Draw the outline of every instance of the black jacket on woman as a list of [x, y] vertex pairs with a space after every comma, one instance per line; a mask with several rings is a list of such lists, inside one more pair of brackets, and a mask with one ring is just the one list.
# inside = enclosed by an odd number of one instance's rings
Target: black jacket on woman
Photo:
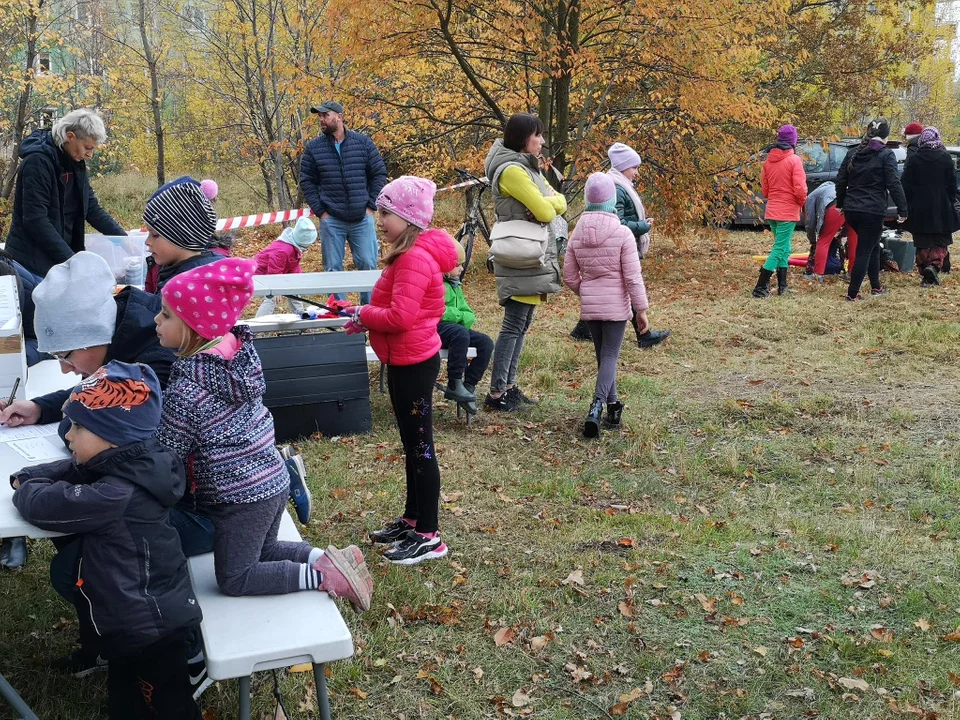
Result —
[[908, 209], [897, 168], [897, 163], [893, 151], [885, 147], [875, 148], [868, 144], [853, 148], [848, 152], [841, 165], [835, 182], [837, 196], [836, 207], [846, 212], [857, 212], [885, 216], [887, 208], [887, 192], [889, 191], [901, 217], [907, 217]]
[[51, 267], [65, 261], [84, 248], [85, 224], [89, 223], [104, 235], [122, 236], [127, 234], [100, 205], [90, 185], [85, 163], [73, 161], [55, 145], [49, 131], [36, 131], [23, 140], [19, 153], [22, 160], [17, 179], [10, 231], [5, 249], [23, 266], [36, 275], [45, 276]]
[[944, 235], [947, 242], [951, 233], [957, 229], [953, 206], [957, 196], [957, 180], [953, 159], [947, 151], [941, 148], [920, 148], [912, 157], [904, 170], [902, 182], [909, 209], [909, 217], [903, 228], [914, 234], [914, 242], [917, 247], [926, 247], [924, 235]]

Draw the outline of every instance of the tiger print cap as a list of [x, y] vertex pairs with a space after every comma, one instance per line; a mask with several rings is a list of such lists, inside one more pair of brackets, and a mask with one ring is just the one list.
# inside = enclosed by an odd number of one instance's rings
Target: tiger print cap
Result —
[[107, 441], [119, 447], [153, 438], [160, 423], [162, 399], [159, 381], [154, 371], [147, 365], [126, 363], [114, 360], [104, 365], [74, 388], [63, 410], [67, 418]]

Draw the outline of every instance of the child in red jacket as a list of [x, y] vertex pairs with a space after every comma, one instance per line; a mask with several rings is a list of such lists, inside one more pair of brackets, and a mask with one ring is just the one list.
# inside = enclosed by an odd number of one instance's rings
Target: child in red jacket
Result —
[[428, 179], [404, 175], [385, 186], [376, 201], [379, 211], [378, 225], [385, 240], [391, 247], [385, 259], [385, 269], [373, 289], [370, 304], [354, 309], [353, 318], [346, 326], [347, 333], [369, 330], [371, 344], [381, 362], [387, 365], [389, 394], [406, 456], [407, 499], [403, 516], [371, 534], [374, 543], [393, 546], [384, 555], [392, 563], [408, 565], [444, 556], [448, 551], [438, 532], [440, 476], [433, 439], [432, 418], [432, 394], [440, 369], [438, 324], [445, 312], [445, 290], [443, 276], [457, 266], [458, 258], [453, 239], [444, 231], [427, 229], [432, 218], [436, 185]]
[[[255, 256], [257, 266], [256, 275], [293, 274], [302, 273], [300, 261], [304, 252], [315, 243], [318, 233], [315, 225], [309, 218], [301, 217], [293, 228], [284, 228], [280, 237]], [[256, 315], [258, 317], [275, 313], [277, 298], [268, 295], [263, 301]], [[291, 298], [286, 298], [293, 312], [300, 316], [305, 309], [302, 303]]]
[[775, 271], [777, 276], [779, 296], [788, 292], [787, 281], [788, 262], [792, 247], [792, 237], [807, 197], [806, 177], [801, 158], [794, 152], [799, 137], [796, 128], [791, 125], [784, 125], [778, 131], [776, 144], [771, 148], [763, 165], [761, 177], [762, 193], [767, 200], [765, 217], [774, 234], [774, 245], [760, 272], [759, 280], [753, 292], [754, 297], [765, 298], [770, 296], [768, 284]]

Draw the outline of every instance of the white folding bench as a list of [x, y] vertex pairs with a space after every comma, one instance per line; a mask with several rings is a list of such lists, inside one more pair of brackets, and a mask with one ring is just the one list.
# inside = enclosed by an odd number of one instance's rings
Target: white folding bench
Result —
[[[379, 376], [380, 393], [386, 393], [385, 375], [386, 369], [385, 365], [381, 364]], [[366, 348], [366, 359], [368, 363], [380, 362], [375, 352], [369, 344]], [[477, 355], [476, 347], [469, 347], [467, 351], [467, 359], [474, 359]], [[439, 351], [441, 360], [447, 361], [448, 356], [448, 352], [445, 348]]]
[[[217, 681], [239, 678], [239, 720], [251, 720], [251, 676], [255, 672], [311, 663], [313, 667], [321, 720], [331, 720], [324, 670], [324, 663], [351, 657], [354, 651], [352, 637], [335, 603], [326, 593], [305, 591], [282, 595], [235, 597], [222, 594], [216, 583], [213, 554], [209, 553], [189, 558], [188, 566], [194, 590], [203, 612], [201, 628], [207, 672], [210, 678]], [[279, 540], [300, 541], [301, 537], [289, 514], [285, 512], [279, 528]]]

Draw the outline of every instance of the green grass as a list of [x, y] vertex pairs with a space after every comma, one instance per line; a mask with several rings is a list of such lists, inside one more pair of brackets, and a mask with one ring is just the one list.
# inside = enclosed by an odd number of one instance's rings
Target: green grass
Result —
[[[757, 232], [688, 239], [686, 254], [661, 239], [644, 265], [654, 327], [674, 330], [667, 344], [649, 352], [627, 345], [621, 356], [620, 388], [627, 404], [623, 430], [587, 443], [578, 432], [595, 380], [592, 348], [569, 339], [578, 304], [568, 292], [541, 307], [525, 350], [520, 383], [543, 401], [524, 416], [481, 414], [469, 428], [456, 421], [453, 408], [438, 402], [435, 419], [444, 495], [440, 521], [452, 554], [441, 562], [414, 568], [391, 567], [371, 548], [367, 558], [377, 583], [373, 610], [359, 618], [344, 610], [358, 649], [353, 660], [331, 664], [329, 683], [334, 714], [338, 718], [482, 718], [520, 716], [565, 719], [612, 717], [621, 696], [639, 687], [641, 695], [621, 708], [627, 718], [827, 718], [960, 717], [955, 678], [960, 672], [960, 644], [943, 639], [960, 624], [957, 424], [960, 338], [957, 279], [947, 276], [942, 288], [921, 290], [917, 276], [885, 276], [890, 295], [857, 304], [843, 303], [841, 284], [807, 285], [793, 272], [794, 295], [759, 302], [749, 297], [758, 266], [749, 258], [769, 248], [769, 236]], [[104, 691], [104, 678], [62, 679], [44, 670], [45, 660], [70, 649], [77, 631], [70, 610], [51, 592], [46, 579], [49, 543], [37, 541], [25, 572], [0, 576], [0, 668], [45, 718], [96, 719]], [[403, 497], [403, 466], [389, 405], [373, 384], [374, 431], [370, 436], [302, 442], [317, 507], [305, 535], [318, 544], [363, 542], [367, 532], [398, 512]], [[465, 285], [481, 330], [495, 336], [500, 318], [492, 281], [476, 260]], [[290, 718], [312, 718], [307, 673], [283, 679]], [[223, 683], [204, 696], [204, 707], [221, 719], [236, 716], [234, 686]], [[261, 675], [255, 685], [256, 718], [270, 712], [270, 677]], [[880, 574], [873, 586], [860, 588], [853, 580], [869, 570]], [[513, 640], [498, 648], [493, 635], [511, 627]], [[862, 679], [869, 690], [847, 689], [839, 678]], [[579, 568], [584, 584], [566, 580]], [[240, 251], [252, 255], [252, 238]]]

